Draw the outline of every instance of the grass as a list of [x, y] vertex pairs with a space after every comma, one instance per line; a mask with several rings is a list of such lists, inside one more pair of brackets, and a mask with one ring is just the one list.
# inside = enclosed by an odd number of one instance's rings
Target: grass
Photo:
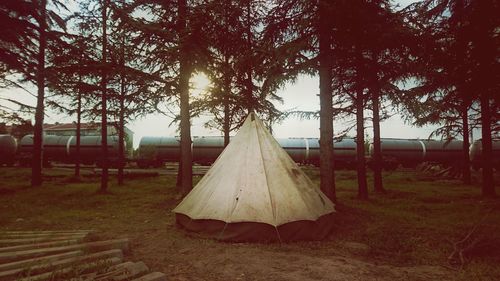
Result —
[[[152, 178], [129, 182], [124, 186], [118, 186], [115, 182], [111, 182], [108, 194], [97, 194], [99, 178], [83, 178], [81, 182], [72, 182], [66, 171], [50, 171], [46, 174], [43, 186], [38, 188], [29, 188], [29, 170], [11, 170], [2, 169], [0, 172], [3, 183], [0, 187], [3, 194], [0, 198], [0, 208], [4, 209], [0, 218], [0, 224], [6, 228], [45, 228], [49, 227], [55, 229], [81, 229], [83, 225], [89, 228], [96, 228], [105, 230], [122, 230], [127, 227], [127, 222], [130, 218], [137, 219], [151, 220], [151, 215], [157, 216], [166, 195], [174, 191], [170, 186], [176, 182], [169, 178]], [[111, 224], [102, 222], [112, 222]]]
[[[351, 171], [339, 171], [336, 175], [338, 203], [337, 226], [328, 241], [316, 242], [300, 242], [281, 245], [277, 244], [243, 244], [239, 246], [256, 252], [269, 251], [283, 253], [302, 253], [327, 258], [332, 255], [353, 255], [357, 258], [371, 262], [400, 266], [445, 265], [454, 247], [449, 241], [457, 241], [463, 238], [473, 226], [489, 213], [479, 229], [485, 238], [468, 256], [469, 262], [462, 271], [450, 272], [451, 280], [500, 280], [500, 200], [482, 200], [478, 186], [466, 186], [457, 181], [423, 178], [414, 171], [398, 171], [383, 175], [387, 194], [371, 194], [368, 201], [356, 200], [356, 174]], [[207, 262], [211, 252], [224, 251], [228, 244], [200, 238], [194, 235], [187, 235], [175, 228], [174, 217], [171, 211], [177, 204], [175, 185], [175, 176], [164, 176], [129, 179], [124, 186], [118, 186], [113, 178], [110, 184], [110, 194], [97, 194], [99, 179], [95, 177], [84, 177], [77, 183], [71, 176], [71, 171], [46, 168], [44, 186], [37, 188], [29, 188], [30, 170], [18, 168], [0, 168], [0, 230], [35, 230], [94, 229], [111, 238], [130, 237], [133, 244], [133, 259], [142, 260], [155, 270], [170, 272], [170, 277], [175, 278], [176, 274], [187, 276], [189, 280], [201, 276], [208, 279], [217, 279], [216, 271], [203, 272], [187, 264], [194, 257]], [[367, 245], [369, 250], [360, 254], [347, 245], [353, 242]], [[315, 183], [319, 183], [318, 169], [305, 168]]]

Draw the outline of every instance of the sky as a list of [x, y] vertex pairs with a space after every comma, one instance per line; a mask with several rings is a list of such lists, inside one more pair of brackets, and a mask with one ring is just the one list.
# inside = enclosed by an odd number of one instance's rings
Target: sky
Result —
[[[283, 98], [283, 104], [275, 103], [278, 109], [283, 110], [295, 110], [314, 111], [319, 110], [319, 77], [304, 76], [299, 77], [296, 83], [287, 85], [278, 91], [278, 95]], [[168, 127], [171, 121], [170, 118], [157, 114], [153, 114], [130, 123], [128, 127], [135, 133], [134, 138], [134, 146], [138, 146], [141, 136], [173, 136], [178, 135], [175, 127]], [[405, 123], [400, 114], [395, 114], [390, 118], [381, 123], [381, 136], [384, 138], [428, 138], [431, 133], [436, 129], [436, 126], [428, 126], [417, 128]], [[302, 120], [292, 117], [273, 127], [273, 135], [278, 138], [297, 137], [319, 137], [319, 120], [315, 119], [311, 120]], [[208, 118], [196, 118], [192, 120], [192, 136], [222, 136], [222, 132], [215, 130], [209, 130], [203, 126]], [[199, 82], [193, 81], [195, 88], [203, 88], [208, 83], [202, 78], [198, 77]], [[401, 7], [405, 7], [410, 4], [417, 1], [413, 0], [399, 0], [394, 2]], [[334, 130], [338, 132], [347, 126], [341, 121], [334, 121]], [[370, 122], [366, 122], [366, 135], [372, 136]], [[349, 132], [349, 135], [354, 135], [354, 132]]]
[[[295, 110], [314, 111], [319, 110], [319, 77], [300, 76], [296, 83], [287, 85], [278, 91], [278, 95], [283, 98], [283, 104], [275, 103], [278, 109], [283, 110]], [[173, 136], [178, 135], [175, 126], [169, 126], [172, 120], [168, 117], [160, 114], [151, 114], [130, 122], [127, 127], [134, 132], [134, 147], [138, 147], [141, 136]], [[418, 128], [414, 127], [404, 122], [400, 115], [396, 114], [381, 124], [381, 136], [385, 138], [428, 138], [430, 134], [436, 127], [429, 126]], [[273, 132], [274, 136], [279, 138], [294, 137], [319, 137], [319, 120], [315, 119], [309, 120], [302, 120], [292, 117], [285, 120], [280, 124], [276, 124], [273, 128]], [[192, 119], [192, 136], [222, 136], [221, 131], [211, 130], [204, 127], [207, 117]], [[8, 97], [22, 100], [24, 102], [34, 105], [36, 102], [35, 98], [28, 95], [19, 90], [13, 89], [0, 89], [0, 97]], [[67, 123], [75, 121], [75, 116], [69, 117], [65, 116], [49, 111], [45, 118], [45, 123]], [[202, 75], [197, 75], [192, 80], [195, 89], [192, 91], [192, 95], [199, 95], [207, 87], [210, 82]], [[334, 130], [338, 132], [347, 126], [341, 121], [334, 121]], [[415, 1], [409, 0], [398, 0], [399, 5], [403, 7]], [[365, 126], [367, 126], [366, 133], [371, 136], [371, 125], [368, 121]], [[30, 91], [36, 92], [34, 88], [29, 88]], [[350, 132], [349, 135], [354, 135], [354, 132]]]
[[[278, 95], [283, 98], [283, 103], [274, 103], [279, 110], [292, 110], [315, 111], [319, 110], [319, 77], [299, 76], [296, 84], [289, 84], [278, 91]], [[132, 122], [128, 126], [134, 133], [134, 145], [137, 146], [141, 136], [173, 136], [178, 135], [175, 127], [167, 127], [172, 120], [165, 116], [158, 114], [152, 114]], [[319, 119], [303, 120], [298, 118], [290, 117], [279, 124], [273, 125], [273, 135], [278, 138], [299, 137], [319, 137]], [[436, 127], [428, 126], [421, 128], [416, 128], [406, 123], [402, 120], [400, 115], [396, 114], [381, 124], [381, 136], [388, 138], [428, 138], [430, 134]], [[222, 136], [222, 131], [206, 129], [203, 125], [209, 119], [205, 117], [192, 119], [192, 136]], [[341, 121], [334, 121], [334, 130], [339, 132], [349, 125]], [[371, 122], [367, 121], [365, 125], [367, 126], [366, 133], [371, 137]], [[355, 132], [350, 132], [349, 135], [353, 136]], [[201, 84], [207, 83], [203, 81]]]

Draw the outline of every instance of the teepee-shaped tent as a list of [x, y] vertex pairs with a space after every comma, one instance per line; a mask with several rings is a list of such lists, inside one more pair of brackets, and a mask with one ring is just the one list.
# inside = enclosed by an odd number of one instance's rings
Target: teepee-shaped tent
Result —
[[333, 223], [331, 215], [334, 211], [334, 205], [311, 181], [275, 140], [255, 114], [250, 113], [240, 130], [206, 174], [195, 187], [174, 210], [178, 224], [186, 230], [207, 233], [221, 240], [240, 241], [271, 241], [316, 240], [324, 238], [331, 230]]

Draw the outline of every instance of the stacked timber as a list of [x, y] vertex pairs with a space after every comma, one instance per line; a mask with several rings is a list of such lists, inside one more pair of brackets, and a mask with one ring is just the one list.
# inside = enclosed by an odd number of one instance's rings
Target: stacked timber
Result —
[[0, 281], [16, 280], [21, 281], [40, 281], [45, 280], [60, 281], [64, 280], [83, 281], [114, 281], [125, 280], [148, 281], [166, 281], [164, 273], [154, 272], [150, 273], [148, 267], [142, 262], [124, 261], [124, 255], [129, 249], [129, 239], [101, 240], [91, 231], [76, 230], [69, 231], [0, 231]]

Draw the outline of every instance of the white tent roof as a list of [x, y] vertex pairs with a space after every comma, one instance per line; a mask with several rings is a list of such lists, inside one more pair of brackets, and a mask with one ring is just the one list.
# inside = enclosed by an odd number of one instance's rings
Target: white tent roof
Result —
[[280, 146], [264, 126], [262, 122], [252, 113], [248, 117], [238, 133], [232, 140], [206, 174], [195, 187], [173, 211], [187, 216], [193, 220], [203, 219], [223, 221], [227, 223], [250, 222], [256, 222], [268, 224], [276, 227], [287, 223], [302, 220], [308, 220], [313, 221], [324, 215], [334, 212], [334, 205], [306, 175]]

